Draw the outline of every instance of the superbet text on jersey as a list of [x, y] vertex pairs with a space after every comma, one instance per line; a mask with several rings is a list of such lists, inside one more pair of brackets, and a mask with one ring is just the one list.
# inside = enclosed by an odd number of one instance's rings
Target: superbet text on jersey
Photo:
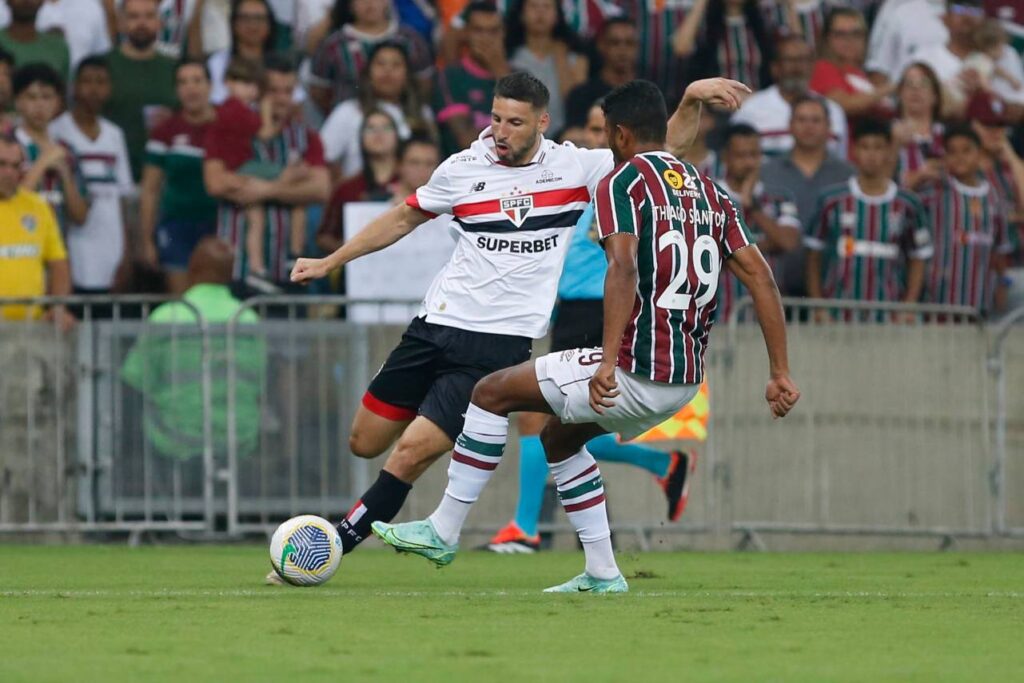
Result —
[[638, 238], [637, 262], [639, 282], [632, 315], [626, 328], [617, 366], [657, 382], [699, 384], [703, 378], [703, 357], [712, 323], [723, 260], [751, 242], [744, 221], [726, 192], [694, 168], [663, 151], [637, 154], [600, 183], [596, 197], [598, 228], [602, 240], [616, 234], [627, 234]]
[[429, 322], [470, 331], [540, 338], [546, 333], [560, 275], [573, 229], [588, 205], [600, 179], [614, 168], [610, 150], [587, 150], [542, 139], [535, 157], [524, 166], [509, 166], [497, 159], [489, 129], [469, 149], [449, 157], [436, 169], [429, 182], [406, 200], [407, 204], [428, 214], [450, 214], [455, 218], [450, 225], [457, 241], [453, 256], [431, 284], [420, 313]]

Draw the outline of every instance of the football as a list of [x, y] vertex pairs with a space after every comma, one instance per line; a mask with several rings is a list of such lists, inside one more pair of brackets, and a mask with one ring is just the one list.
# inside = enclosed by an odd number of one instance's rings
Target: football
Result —
[[302, 515], [290, 519], [281, 524], [274, 533], [270, 545], [270, 560], [275, 571], [284, 581], [297, 586], [316, 586], [324, 583], [336, 572], [342, 558], [342, 541], [335, 527], [325, 519], [314, 515]]

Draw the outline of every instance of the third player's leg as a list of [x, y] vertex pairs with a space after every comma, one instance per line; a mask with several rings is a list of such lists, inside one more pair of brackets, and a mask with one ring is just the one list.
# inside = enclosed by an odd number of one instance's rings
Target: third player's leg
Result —
[[473, 390], [471, 402], [478, 407], [497, 415], [508, 415], [513, 412], [530, 412], [551, 414], [551, 409], [542, 392], [536, 376], [535, 361], [531, 360], [509, 368], [492, 373], [478, 382]]
[[360, 405], [352, 424], [349, 439], [349, 446], [352, 453], [360, 458], [376, 458], [392, 446], [395, 442], [412, 423], [412, 419], [400, 420], [389, 419], [367, 409], [364, 405]]
[[386, 461], [383, 469], [409, 484], [413, 483], [438, 459], [453, 448], [453, 442], [449, 435], [430, 419], [421, 415], [407, 425]]

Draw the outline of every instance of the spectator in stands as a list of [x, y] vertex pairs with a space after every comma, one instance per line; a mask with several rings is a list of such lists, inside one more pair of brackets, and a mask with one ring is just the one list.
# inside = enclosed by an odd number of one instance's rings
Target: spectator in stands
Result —
[[569, 93], [566, 104], [566, 116], [567, 126], [584, 126], [590, 109], [594, 103], [609, 93], [612, 89], [635, 79], [637, 74], [639, 48], [636, 25], [627, 17], [613, 17], [605, 22], [596, 39], [596, 47], [598, 58], [598, 71], [585, 82], [575, 88]]
[[824, 33], [828, 14], [836, 7], [842, 7], [844, 3], [827, 0], [778, 0], [771, 2], [761, 2], [761, 8], [766, 11], [768, 27], [778, 35], [788, 35], [804, 39], [814, 50], [818, 49]]
[[566, 22], [564, 9], [558, 0], [515, 0], [508, 13], [506, 40], [506, 50], [509, 57], [509, 62], [514, 69], [527, 72], [539, 79], [548, 88], [550, 95], [548, 110], [550, 121], [549, 129], [554, 136], [566, 126], [565, 108], [566, 98], [573, 88], [583, 83], [588, 74], [589, 63], [577, 38]]
[[[240, 252], [246, 243], [245, 206], [257, 203], [266, 204], [267, 222], [265, 246], [269, 280], [287, 284], [291, 258], [305, 250], [306, 226], [291, 224], [292, 206], [326, 202], [329, 196], [330, 181], [319, 136], [296, 117], [293, 105], [293, 95], [297, 80], [295, 65], [284, 57], [269, 55], [266, 62], [266, 95], [269, 99], [275, 135], [266, 141], [258, 139], [253, 141], [253, 159], [288, 165], [279, 177], [271, 181], [237, 175], [229, 171], [225, 160], [232, 150], [221, 149], [216, 139], [211, 140], [206, 149], [203, 174], [208, 193], [220, 200], [218, 212], [218, 229], [220, 236]], [[248, 265], [243, 257], [235, 262], [235, 281], [244, 281], [248, 273]]]
[[[809, 93], [809, 82], [813, 60], [811, 48], [799, 38], [783, 38], [778, 42], [771, 72], [775, 84], [755, 93], [746, 100], [733, 117], [733, 123], [745, 123], [757, 129], [762, 137], [762, 148], [766, 156], [773, 157], [784, 155], [792, 149], [794, 141], [790, 132], [791, 106], [796, 101]], [[845, 113], [835, 102], [825, 99], [821, 101], [826, 109], [831, 130], [829, 145], [831, 152], [844, 159], [847, 152], [847, 126]]]
[[331, 12], [335, 0], [296, 0], [293, 27], [293, 45], [299, 51], [307, 55], [314, 55], [320, 43], [330, 33], [331, 21]]
[[60, 111], [64, 86], [56, 70], [44, 63], [29, 63], [15, 71], [13, 86], [15, 105], [20, 121], [15, 131], [16, 138], [24, 149], [27, 167], [22, 183], [27, 189], [40, 193], [53, 209], [63, 233], [73, 225], [80, 225], [85, 221], [89, 210], [87, 195], [78, 160], [73, 151], [53, 138], [49, 132], [49, 126]]
[[141, 176], [145, 146], [148, 136], [171, 112], [176, 103], [174, 88], [175, 61], [156, 52], [156, 41], [160, 28], [157, 0], [124, 0], [119, 15], [119, 23], [123, 37], [120, 45], [106, 56], [110, 68], [113, 87], [112, 95], [104, 110], [104, 115], [123, 130], [128, 148], [133, 178], [137, 182]]
[[662, 90], [670, 107], [679, 100], [686, 84], [686, 62], [676, 54], [674, 41], [666, 40], [664, 36], [671, 36], [683, 23], [693, 4], [693, 0], [616, 0], [615, 4], [623, 10], [625, 15], [631, 18], [638, 27], [640, 51], [638, 76], [657, 84]]
[[[806, 226], [816, 218], [817, 198], [824, 188], [847, 180], [854, 172], [850, 165], [829, 151], [829, 136], [827, 112], [824, 100], [817, 96], [807, 96], [793, 103], [790, 131], [794, 141], [793, 149], [785, 156], [773, 159], [763, 166], [762, 176], [771, 195], [793, 195], [801, 225]], [[800, 296], [806, 294], [805, 255], [803, 248], [781, 255], [777, 266], [780, 276], [778, 282], [780, 289], [785, 295]]]
[[12, 79], [15, 68], [15, 64], [13, 55], [0, 47], [0, 135], [10, 134], [17, 122], [12, 110], [13, 104]]
[[969, 126], [954, 126], [946, 131], [944, 143], [947, 174], [939, 184], [925, 195], [932, 217], [935, 253], [927, 270], [925, 283], [926, 299], [933, 303], [966, 306], [988, 313], [1004, 310], [1007, 284], [1003, 277], [1007, 264], [1007, 257], [1013, 250], [1003, 203], [995, 190], [982, 175], [982, 151], [979, 136]]
[[112, 90], [109, 67], [103, 57], [85, 58], [78, 66], [73, 86], [73, 106], [50, 125], [50, 132], [60, 143], [71, 149], [79, 161], [83, 177], [90, 199], [89, 215], [81, 225], [70, 227], [66, 233], [74, 291], [78, 294], [108, 294], [112, 289], [117, 271], [131, 245], [125, 230], [123, 199], [135, 193], [130, 170], [127, 149], [123, 133], [117, 126], [100, 116]]
[[68, 45], [64, 38], [49, 32], [40, 32], [37, 28], [37, 18], [44, 0], [8, 0], [11, 18], [11, 24], [0, 32], [0, 47], [14, 55], [15, 63], [21, 65], [32, 63], [44, 63], [56, 70], [62, 81], [66, 83], [70, 74], [70, 54]]
[[[429, 138], [414, 137], [400, 143], [393, 137], [398, 147], [392, 153], [396, 160], [392, 176], [386, 183], [366, 172], [341, 184], [335, 191], [317, 236], [317, 246], [326, 253], [331, 253], [342, 245], [345, 237], [344, 226], [344, 206], [350, 201], [400, 201], [411, 194], [419, 187], [425, 184], [438, 164], [438, 148]], [[370, 147], [369, 133], [364, 144]], [[374, 117], [381, 117], [383, 113], [377, 113]], [[381, 172], [386, 171], [381, 163]]]
[[320, 44], [312, 60], [310, 81], [310, 96], [325, 116], [339, 103], [355, 96], [359, 76], [365, 67], [370, 50], [375, 44], [386, 40], [397, 41], [405, 46], [413, 74], [423, 96], [428, 96], [433, 74], [433, 55], [430, 45], [414, 29], [401, 25], [394, 16], [391, 0], [336, 0], [331, 13], [331, 32]]
[[839, 7], [829, 13], [824, 25], [821, 58], [815, 63], [810, 82], [810, 89], [841, 105], [852, 126], [859, 117], [872, 116], [888, 118], [891, 114], [889, 99], [895, 88], [890, 82], [876, 87], [863, 69], [866, 47], [867, 27], [862, 14], [855, 9]]
[[161, 28], [156, 41], [156, 48], [159, 53], [172, 59], [192, 58], [198, 59], [204, 56], [203, 22], [215, 19], [216, 11], [211, 12], [212, 4], [209, 0], [160, 0], [159, 13]]
[[[925, 63], [933, 69], [943, 87], [944, 114], [951, 118], [961, 118], [965, 111], [967, 99], [982, 87], [980, 74], [965, 61], [975, 50], [975, 33], [984, 19], [984, 11], [979, 0], [947, 0], [947, 9], [942, 19], [948, 31], [948, 40], [923, 48], [913, 54], [912, 61]], [[1010, 55], [1017, 60], [1015, 71], [1021, 71], [1020, 56]]]
[[[188, 272], [189, 286], [181, 302], [166, 303], [153, 310], [148, 319], [149, 334], [143, 335], [129, 353], [121, 369], [121, 377], [129, 385], [141, 393], [147, 404], [145, 434], [157, 452], [166, 457], [181, 460], [202, 457], [206, 408], [202, 383], [204, 369], [201, 364], [204, 354], [196, 323], [196, 310], [206, 323], [223, 324], [236, 319], [241, 325], [230, 356], [227, 352], [224, 335], [213, 335], [209, 369], [212, 395], [209, 418], [212, 423], [213, 445], [218, 458], [226, 454], [229, 429], [228, 362], [234, 360], [234, 437], [237, 441], [239, 454], [244, 456], [255, 448], [259, 438], [260, 396], [266, 369], [266, 350], [264, 342], [255, 334], [246, 334], [244, 327], [259, 322], [257, 314], [250, 310], [239, 312], [241, 304], [229, 290], [235, 257], [230, 245], [209, 236], [200, 241], [190, 259]], [[160, 325], [170, 329], [160, 333]]]
[[[816, 219], [809, 225], [805, 241], [808, 248], [807, 267], [807, 287], [810, 297], [868, 301], [917, 303], [920, 298], [924, 281], [925, 261], [933, 255], [928, 216], [918, 196], [898, 187], [891, 177], [891, 159], [895, 151], [889, 123], [866, 118], [855, 128], [853, 154], [858, 173], [847, 182], [829, 187], [820, 195]], [[824, 310], [818, 310], [816, 316], [820, 321], [828, 318]]]
[[[231, 46], [216, 52], [209, 57], [208, 66], [211, 77], [211, 101], [217, 105], [222, 104], [230, 96], [225, 81], [226, 73], [230, 63], [239, 60], [245, 60], [256, 68], [261, 68], [266, 57], [274, 52], [274, 46], [276, 38], [274, 14], [268, 0], [234, 0], [231, 6], [230, 24], [231, 32]], [[297, 87], [293, 97], [296, 102], [301, 102], [306, 96], [301, 87]]]
[[1020, 222], [1024, 219], [1024, 163], [1013, 147], [1008, 136], [1009, 123], [1006, 104], [990, 93], [981, 92], [975, 95], [968, 104], [967, 117], [981, 142], [982, 152], [981, 166], [983, 174], [991, 186], [995, 188], [1003, 200], [1005, 213], [1009, 221], [1011, 241], [1018, 247]]
[[942, 173], [942, 141], [944, 130], [942, 119], [942, 91], [940, 82], [932, 69], [925, 64], [914, 62], [904, 71], [897, 88], [897, 118], [893, 124], [893, 133], [898, 149], [896, 177], [901, 185], [915, 191], [938, 180]]
[[757, 0], [696, 0], [684, 23], [673, 34], [673, 42], [677, 56], [690, 59], [691, 79], [722, 76], [743, 82], [753, 90], [762, 89], [773, 81], [769, 67], [772, 63], [773, 51], [772, 39]]
[[182, 107], [155, 129], [146, 147], [146, 159], [141, 186], [140, 217], [143, 261], [151, 266], [161, 266], [167, 273], [168, 287], [173, 294], [182, 294], [187, 286], [186, 270], [193, 250], [202, 238], [216, 233], [217, 202], [207, 194], [203, 179], [204, 142], [207, 132], [215, 117], [215, 111], [210, 101], [210, 79], [205, 62], [197, 60], [184, 60], [176, 68], [176, 96]]
[[433, 113], [421, 99], [403, 45], [397, 42], [385, 41], [373, 46], [361, 78], [357, 97], [340, 103], [327, 119], [321, 129], [325, 155], [337, 179], [350, 177], [359, 173], [363, 167], [359, 133], [366, 112], [379, 109], [387, 113], [393, 120], [400, 139], [408, 139], [413, 135], [434, 136]]
[[[796, 249], [801, 243], [801, 226], [795, 202], [791, 194], [776, 187], [774, 193], [768, 193], [761, 179], [762, 156], [758, 131], [747, 124], [733, 124], [725, 131], [722, 150], [725, 176], [717, 180], [739, 209], [748, 228], [752, 243], [757, 245], [776, 274], [776, 279], [781, 279], [781, 261], [776, 257]], [[717, 315], [720, 320], [727, 319], [734, 303], [748, 294], [737, 277], [730, 272], [722, 278]]]
[[[24, 188], [22, 181], [24, 157], [21, 145], [12, 136], [0, 136], [0, 297], [37, 297], [47, 295], [66, 296], [71, 293], [70, 271], [60, 229], [48, 204], [42, 197]], [[17, 320], [34, 319], [44, 314], [40, 309], [21, 306], [0, 307], [0, 320]], [[64, 306], [53, 306], [46, 314], [63, 329], [68, 329], [74, 322]]]
[[978, 73], [980, 90], [995, 93], [1004, 101], [1020, 105], [1024, 99], [1024, 66], [1021, 62], [1019, 54], [1010, 47], [1007, 33], [999, 20], [987, 17], [979, 26], [974, 34], [974, 52], [968, 55], [964, 61], [966, 68], [972, 69]]
[[865, 70], [893, 82], [899, 80], [906, 65], [911, 61], [920, 61], [916, 54], [930, 46], [944, 43], [948, 37], [948, 32], [943, 22], [943, 15], [946, 9], [945, 0], [889, 0], [881, 6], [871, 33]]
[[[106, 14], [100, 0], [45, 0], [36, 18], [35, 27], [41, 33], [60, 33], [66, 41], [70, 58], [70, 68], [73, 72], [80, 61], [88, 56], [98, 55], [109, 51], [111, 44], [110, 34], [107, 28]], [[0, 4], [0, 26], [7, 27], [12, 19], [7, 4]]]
[[433, 106], [441, 132], [442, 154], [449, 155], [467, 148], [490, 123], [493, 92], [496, 80], [511, 71], [505, 51], [505, 30], [502, 16], [491, 2], [478, 0], [468, 4], [464, 12], [465, 32], [468, 49], [458, 62], [451, 64], [440, 72], [434, 89]]

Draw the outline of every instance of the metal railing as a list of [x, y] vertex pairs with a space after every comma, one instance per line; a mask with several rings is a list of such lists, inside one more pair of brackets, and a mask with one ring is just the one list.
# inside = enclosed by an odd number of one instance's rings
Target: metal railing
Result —
[[[380, 464], [348, 456], [349, 427], [368, 380], [396, 343], [405, 325], [393, 322], [396, 305], [414, 316], [418, 301], [360, 301], [336, 295], [250, 298], [228, 322], [209, 323], [188, 303], [189, 320], [169, 325], [145, 320], [163, 297], [0, 299], [0, 304], [79, 305], [83, 314], [77, 328], [65, 336], [47, 322], [0, 322], [0, 353], [26, 361], [0, 365], [36, 375], [33, 383], [7, 369], [0, 380], [0, 531], [168, 531], [236, 534], [265, 532], [290, 515], [312, 512], [336, 519], [363, 492]], [[761, 397], [768, 362], [749, 300], [739, 302], [728, 322], [714, 330], [707, 360], [712, 418], [686, 518], [677, 526], [661, 523], [663, 500], [647, 474], [608, 468], [609, 497], [615, 530], [636, 533], [643, 545], [654, 532], [698, 534], [761, 543], [765, 533], [963, 537], [1024, 536], [1024, 392], [1016, 391], [1024, 377], [1023, 308], [990, 325], [968, 308], [785, 299], [793, 374], [805, 397], [786, 421], [773, 424]], [[497, 528], [512, 514], [515, 492], [515, 439], [473, 522], [477, 530]], [[407, 505], [407, 516], [429, 514], [443, 486], [445, 467], [433, 467], [416, 486]], [[197, 445], [169, 448], [158, 440], [162, 407], [193, 430], [175, 437]], [[141, 350], [163, 356], [166, 364], [142, 363], [141, 389], [126, 382], [124, 364]], [[162, 396], [144, 373], [170, 367]], [[338, 316], [360, 305], [359, 323]], [[199, 421], [185, 409], [200, 406]], [[562, 521], [545, 528], [570, 530]]]

